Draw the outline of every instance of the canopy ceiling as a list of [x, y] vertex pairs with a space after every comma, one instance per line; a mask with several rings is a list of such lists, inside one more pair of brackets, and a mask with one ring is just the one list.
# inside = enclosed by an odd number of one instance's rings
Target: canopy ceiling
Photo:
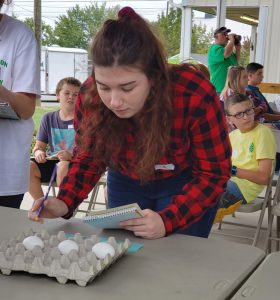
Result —
[[[253, 19], [258, 20], [259, 16], [259, 8], [257, 7], [251, 8], [253, 7], [227, 7], [226, 10], [226, 18], [235, 21], [243, 23], [249, 25], [256, 26], [256, 24], [258, 23], [247, 20], [240, 18], [242, 16], [246, 16]], [[210, 14], [215, 15], [216, 15], [216, 7], [203, 7], [199, 6], [201, 7], [192, 7], [193, 9]]]

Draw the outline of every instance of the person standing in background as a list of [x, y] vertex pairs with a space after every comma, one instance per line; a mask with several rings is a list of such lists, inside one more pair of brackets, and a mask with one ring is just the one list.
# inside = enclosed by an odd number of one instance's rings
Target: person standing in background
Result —
[[225, 85], [228, 69], [229, 66], [237, 66], [240, 60], [241, 43], [240, 42], [241, 37], [235, 34], [228, 34], [232, 31], [224, 27], [220, 27], [214, 31], [214, 37], [215, 41], [213, 45], [210, 46], [208, 53], [208, 65], [210, 72], [210, 80], [214, 86], [219, 95], [223, 89]]
[[[28, 190], [29, 174], [30, 146], [32, 139], [34, 128], [34, 124], [32, 118], [35, 108], [36, 102], [36, 95], [40, 95], [40, 75], [37, 45], [34, 35], [29, 27], [21, 22], [5, 14], [0, 14], [0, 103], [4, 103], [12, 109], [18, 116], [19, 120], [0, 118], [0, 154], [1, 158], [0, 177], [0, 206], [19, 208], [23, 198], [24, 193]], [[0, 10], [4, 4], [8, 5], [13, 1], [7, 0], [0, 0]]]

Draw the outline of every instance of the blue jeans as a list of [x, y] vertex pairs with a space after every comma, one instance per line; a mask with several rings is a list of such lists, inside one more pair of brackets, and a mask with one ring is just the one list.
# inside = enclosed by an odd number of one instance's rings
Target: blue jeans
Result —
[[246, 204], [247, 203], [237, 184], [234, 182], [230, 180], [227, 182], [227, 186], [226, 191], [230, 193], [236, 197], [239, 201], [242, 200], [242, 204]]
[[277, 129], [280, 129], [280, 122], [279, 121], [270, 122], [273, 124], [273, 125], [277, 127]]
[[[172, 196], [180, 194], [183, 186], [192, 179], [191, 175], [191, 171], [184, 171], [173, 177], [166, 179], [150, 182], [146, 184], [141, 184], [138, 180], [134, 180], [117, 172], [109, 170], [107, 180], [108, 204], [110, 208], [137, 202], [142, 209], [150, 209], [156, 211], [160, 211], [169, 205], [172, 201]], [[216, 214], [218, 203], [207, 210], [204, 214], [201, 219], [196, 222], [186, 229], [183, 229], [176, 231], [178, 233], [195, 236], [207, 238], [211, 229]]]

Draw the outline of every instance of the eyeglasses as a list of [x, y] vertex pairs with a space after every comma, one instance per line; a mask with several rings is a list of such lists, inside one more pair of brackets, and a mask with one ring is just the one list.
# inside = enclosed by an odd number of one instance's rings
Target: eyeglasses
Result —
[[250, 115], [254, 114], [254, 109], [253, 107], [251, 108], [244, 110], [246, 111], [235, 113], [237, 114], [232, 115], [228, 114], [228, 116], [231, 116], [236, 118], [239, 119], [243, 118], [246, 113], [246, 115]]

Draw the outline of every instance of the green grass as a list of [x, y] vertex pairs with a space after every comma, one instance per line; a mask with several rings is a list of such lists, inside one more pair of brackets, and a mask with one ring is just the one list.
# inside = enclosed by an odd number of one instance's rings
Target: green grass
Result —
[[44, 114], [48, 113], [49, 112], [58, 110], [58, 106], [41, 107], [37, 106], [36, 107], [35, 112], [33, 116], [33, 120], [35, 124], [35, 131], [37, 132], [40, 125], [41, 120]]

